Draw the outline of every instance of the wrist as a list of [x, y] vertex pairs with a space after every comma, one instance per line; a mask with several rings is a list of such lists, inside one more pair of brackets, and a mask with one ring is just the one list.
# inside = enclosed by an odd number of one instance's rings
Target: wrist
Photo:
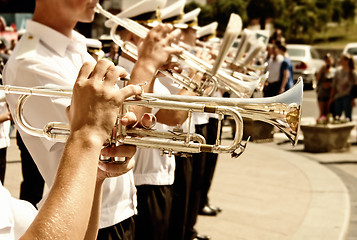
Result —
[[96, 131], [91, 128], [92, 129], [81, 128], [81, 129], [73, 131], [71, 131], [69, 138], [73, 139], [72, 140], [80, 142], [83, 146], [89, 149], [98, 149], [98, 151], [101, 149], [105, 141], [106, 137], [104, 137], [104, 131]]
[[135, 68], [139, 69], [147, 74], [152, 74], [152, 77], [155, 74], [159, 67], [160, 66], [155, 65], [154, 61], [150, 60], [152, 59], [139, 58], [135, 64]]

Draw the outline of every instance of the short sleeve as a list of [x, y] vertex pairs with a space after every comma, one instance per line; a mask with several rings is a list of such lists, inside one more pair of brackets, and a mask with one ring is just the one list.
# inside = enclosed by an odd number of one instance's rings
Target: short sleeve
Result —
[[288, 70], [289, 70], [289, 65], [287, 61], [285, 59], [282, 63], [281, 68], [283, 71]]
[[357, 84], [357, 74], [355, 70], [353, 73], [353, 82], [356, 86]]

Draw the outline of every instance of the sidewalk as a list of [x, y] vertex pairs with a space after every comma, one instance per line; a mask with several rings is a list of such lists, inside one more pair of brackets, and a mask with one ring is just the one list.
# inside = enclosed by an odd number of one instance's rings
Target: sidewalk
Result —
[[350, 214], [350, 200], [347, 188], [337, 175], [318, 162], [323, 161], [335, 161], [342, 159], [356, 161], [357, 151], [357, 146], [352, 146], [350, 152], [342, 153], [311, 154], [303, 152], [303, 144], [299, 144], [295, 149], [288, 144], [278, 144], [285, 141], [286, 137], [279, 133], [274, 136], [274, 143], [249, 143], [245, 152], [237, 159], [232, 159], [226, 154], [220, 154], [210, 194], [210, 204], [220, 206], [224, 210], [216, 217], [199, 216], [197, 226], [198, 233], [210, 235], [215, 240], [233, 240], [237, 239], [258, 240], [279, 240], [283, 239], [306, 240], [343, 240], [348, 229]]
[[[237, 239], [256, 240], [281, 240], [285, 239], [302, 240], [342, 240], [347, 231], [350, 213], [350, 205], [349, 194], [344, 184], [331, 170], [320, 164], [318, 160], [324, 160], [335, 161], [336, 158], [340, 159], [341, 155], [327, 154], [320, 155], [303, 153], [301, 143], [294, 149], [288, 144], [281, 144], [277, 147], [278, 142], [283, 142], [287, 139], [279, 133], [274, 136], [274, 143], [249, 143], [245, 152], [238, 159], [233, 159], [227, 154], [220, 154], [212, 186], [209, 194], [211, 204], [221, 207], [223, 211], [216, 217], [199, 216], [196, 226], [199, 233], [210, 235], [213, 240], [233, 240]], [[18, 197], [21, 178], [20, 158], [15, 139], [11, 138], [11, 146], [8, 150], [8, 160], [5, 184], [13, 196]], [[357, 146], [353, 145], [349, 153], [342, 153], [345, 158], [356, 159]]]

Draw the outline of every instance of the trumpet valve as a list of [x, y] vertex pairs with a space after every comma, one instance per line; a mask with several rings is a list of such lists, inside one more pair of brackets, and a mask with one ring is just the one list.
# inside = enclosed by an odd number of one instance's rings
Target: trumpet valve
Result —
[[183, 129], [181, 125], [179, 124], [178, 123], [174, 129], [173, 127], [173, 132], [176, 133], [183, 133]]

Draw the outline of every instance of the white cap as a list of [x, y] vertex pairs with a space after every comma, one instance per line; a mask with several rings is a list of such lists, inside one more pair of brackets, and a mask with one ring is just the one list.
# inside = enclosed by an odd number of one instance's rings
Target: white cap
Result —
[[201, 11], [201, 8], [197, 8], [189, 12], [184, 14], [182, 18], [182, 22], [178, 24], [175, 24], [175, 27], [180, 28], [186, 28], [191, 27], [197, 30], [199, 28], [198, 25], [198, 16]]
[[97, 58], [98, 60], [104, 57], [104, 51], [102, 49], [102, 42], [97, 39], [88, 38], [87, 37], [85, 41], [86, 43], [87, 49], [89, 53], [97, 55]]
[[97, 39], [90, 38], [86, 38], [86, 40], [85, 40], [87, 48], [91, 48], [100, 49], [102, 48], [102, 42]]
[[[157, 21], [161, 21], [159, 16], [158, 15], [158, 9], [160, 8], [162, 9], [166, 3], [166, 0], [143, 0], [141, 1], [136, 3], [116, 15], [116, 17], [123, 18], [130, 18], [140, 23], [150, 23]], [[116, 25], [113, 21], [109, 19], [105, 22], [105, 26], [109, 28], [110, 28]], [[131, 3], [134, 2], [133, 0]]]
[[206, 36], [215, 35], [216, 30], [218, 26], [218, 24], [217, 22], [213, 22], [209, 24], [201, 27], [196, 31], [196, 37], [199, 38]]
[[182, 17], [184, 12], [184, 8], [186, 1], [187, 0], [180, 0], [168, 6], [161, 10], [161, 18], [163, 22], [172, 23], [172, 24], [177, 23], [182, 21]]

